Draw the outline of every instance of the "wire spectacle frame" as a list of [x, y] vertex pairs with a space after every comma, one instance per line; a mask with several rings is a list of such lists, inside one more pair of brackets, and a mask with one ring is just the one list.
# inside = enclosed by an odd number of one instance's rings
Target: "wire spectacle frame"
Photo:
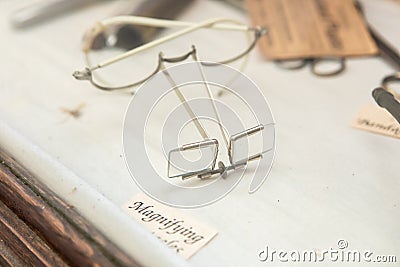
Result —
[[[239, 158], [235, 154], [235, 144], [239, 141], [257, 134], [262, 134], [264, 128], [275, 124], [271, 123], [266, 125], [261, 124], [228, 137], [223, 125], [218, 109], [204, 73], [203, 68], [206, 64], [202, 64], [197, 55], [196, 49], [193, 45], [191, 51], [181, 56], [173, 58], [165, 58], [161, 52], [159, 55], [159, 62], [160, 70], [165, 76], [196, 127], [203, 140], [178, 147], [168, 152], [168, 161], [167, 174], [168, 178], [180, 178], [184, 180], [194, 177], [201, 179], [207, 179], [219, 174], [223, 178], [227, 177], [229, 171], [233, 171], [237, 169], [245, 167], [250, 162], [262, 158], [264, 153], [269, 152], [272, 148]], [[197, 64], [208, 98], [211, 102], [213, 111], [228, 152], [229, 164], [225, 165], [222, 161], [218, 161], [219, 144], [218, 140], [210, 137], [205, 128], [181, 91], [178, 85], [177, 85], [165, 66], [164, 62], [171, 63], [176, 63], [187, 59], [190, 56]], [[188, 151], [207, 149], [212, 149], [212, 155], [207, 165], [197, 170], [188, 170], [177, 167], [171, 159], [173, 154]], [[172, 174], [171, 171], [174, 168], [182, 171], [177, 174]]]
[[[157, 65], [150, 73], [140, 80], [131, 83], [115, 86], [110, 86], [101, 84], [94, 79], [94, 73], [95, 71], [132, 56], [158, 46], [164, 43], [198, 30], [208, 28], [213, 30], [232, 31], [239, 31], [248, 34], [249, 41], [247, 48], [228, 58], [215, 63], [220, 64], [228, 64], [244, 57], [254, 48], [259, 38], [267, 33], [266, 29], [260, 26], [254, 27], [249, 27], [237, 21], [223, 18], [210, 19], [200, 23], [195, 23], [179, 21], [157, 19], [133, 16], [119, 16], [117, 17], [109, 18], [97, 23], [90, 29], [85, 34], [82, 48], [88, 67], [81, 71], [74, 71], [73, 76], [79, 80], [87, 80], [94, 86], [99, 89], [108, 91], [129, 89], [136, 86], [140, 85], [161, 70], [160, 61]], [[126, 24], [146, 26], [170, 28], [183, 28], [183, 29], [140, 46], [105, 61], [99, 63], [91, 64], [88, 54], [96, 36], [107, 27], [119, 24]]]
[[[240, 159], [235, 159], [235, 144], [237, 141], [262, 132], [267, 125], [259, 125], [229, 137], [225, 131], [212, 93], [207, 82], [202, 68], [208, 65], [228, 64], [245, 57], [255, 46], [260, 37], [267, 33], [266, 29], [262, 27], [249, 27], [239, 22], [228, 19], [220, 18], [208, 20], [200, 23], [195, 23], [128, 16], [123, 16], [106, 19], [98, 23], [88, 31], [85, 35], [82, 49], [84, 53], [88, 66], [82, 71], [77, 71], [72, 75], [79, 80], [87, 80], [93, 85], [99, 89], [108, 91], [129, 89], [133, 87], [141, 84], [149, 79], [157, 73], [162, 72], [165, 76], [195, 125], [203, 140], [178, 147], [169, 151], [168, 158], [167, 176], [170, 178], [176, 178], [180, 177], [184, 180], [193, 177], [204, 179], [212, 177], [216, 175], [220, 175], [224, 178], [228, 175], [228, 171], [233, 171], [239, 168], [245, 167], [249, 162], [262, 158], [262, 154], [270, 150], [260, 152]], [[211, 63], [199, 60], [195, 46], [193, 45], [191, 51], [175, 57], [165, 57], [162, 52], [159, 52], [157, 66], [144, 78], [132, 83], [116, 86], [107, 86], [97, 83], [93, 76], [93, 72], [97, 70], [111, 65], [117, 62], [135, 55], [179, 37], [198, 30], [208, 28], [211, 30], [230, 31], [237, 31], [245, 33], [249, 38], [247, 47], [243, 50], [238, 51], [235, 55], [220, 61]], [[197, 64], [209, 99], [210, 99], [223, 140], [228, 152], [229, 164], [225, 165], [222, 161], [218, 161], [219, 143], [217, 139], [210, 138], [198, 117], [190, 106], [184, 95], [168, 72], [165, 63], [177, 63], [185, 60], [191, 57]], [[88, 55], [92, 43], [97, 35], [107, 27], [120, 24], [129, 24], [171, 28], [173, 27], [184, 28], [176, 32], [165, 36], [130, 50], [117, 56], [96, 64], [91, 64]], [[198, 170], [187, 170], [175, 175], [171, 174], [171, 170], [174, 166], [171, 157], [174, 153], [179, 153], [190, 150], [203, 149], [213, 149], [211, 160], [207, 166]]]

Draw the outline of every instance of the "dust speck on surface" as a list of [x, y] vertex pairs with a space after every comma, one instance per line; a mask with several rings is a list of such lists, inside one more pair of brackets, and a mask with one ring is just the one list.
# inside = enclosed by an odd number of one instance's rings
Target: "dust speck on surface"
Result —
[[86, 103], [81, 103], [74, 108], [72, 108], [60, 107], [60, 111], [67, 114], [76, 119], [82, 116], [82, 109], [84, 108], [85, 104]]

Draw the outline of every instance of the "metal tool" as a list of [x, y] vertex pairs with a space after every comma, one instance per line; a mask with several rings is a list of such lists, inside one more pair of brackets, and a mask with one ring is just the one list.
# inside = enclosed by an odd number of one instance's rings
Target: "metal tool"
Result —
[[366, 17], [365, 16], [362, 5], [359, 1], [355, 1], [354, 4], [357, 9], [363, 18], [367, 26], [367, 28], [371, 36], [375, 42], [379, 50], [379, 55], [389, 64], [393, 67], [394, 67], [396, 71], [400, 71], [400, 55], [398, 51], [381, 35], [369, 24]]
[[394, 95], [390, 92], [381, 87], [377, 87], [379, 88], [374, 89], [372, 93], [372, 95], [376, 102], [379, 106], [385, 108], [400, 124], [400, 105], [399, 101], [394, 97]]
[[[137, 25], [133, 25], [128, 23], [120, 25], [109, 30], [103, 30], [97, 35], [91, 47], [92, 50], [102, 49], [106, 47], [116, 47], [129, 50], [151, 41], [164, 29], [162, 28], [152, 27], [148, 27]], [[165, 19], [175, 19], [188, 7], [195, 1], [193, 0], [154, 0], [150, 1], [144, 1], [132, 11], [127, 14], [128, 15]]]
[[381, 84], [382, 86], [374, 89], [372, 93], [373, 98], [380, 107], [385, 108], [400, 124], [400, 101], [399, 103], [400, 96], [393, 87], [393, 83], [400, 83], [400, 55], [398, 51], [381, 35], [368, 23], [364, 14], [362, 5], [359, 1], [355, 1], [355, 6], [363, 17], [366, 23], [369, 32], [371, 36], [375, 42], [379, 50], [379, 55], [390, 65], [397, 71], [396, 73], [389, 75], [383, 78]]
[[[337, 75], [345, 70], [345, 58], [323, 58], [311, 58], [295, 60], [279, 60], [274, 62], [278, 65], [283, 68], [293, 70], [302, 68], [310, 64], [312, 73], [318, 76], [326, 77], [331, 76]], [[363, 18], [366, 23], [367, 28], [372, 38], [375, 42], [379, 50], [379, 54], [382, 58], [396, 69], [396, 71], [400, 71], [400, 56], [398, 52], [368, 23], [364, 13], [362, 5], [359, 1], [355, 1], [354, 4], [359, 13]], [[328, 62], [334, 63], [334, 67], [327, 71], [323, 71], [320, 67], [326, 63], [330, 63]]]
[[[293, 70], [301, 69], [308, 65], [309, 65], [313, 74], [317, 76], [323, 77], [327, 77], [334, 76], [341, 73], [345, 70], [346, 66], [345, 59], [338, 57], [323, 57], [319, 58], [311, 58], [291, 60], [274, 60], [275, 64], [284, 69]], [[329, 64], [328, 68], [324, 67]]]
[[399, 101], [400, 97], [398, 93], [393, 88], [393, 86], [389, 86], [393, 83], [397, 83], [400, 84], [400, 72], [384, 77], [381, 82], [382, 86], [374, 89], [372, 93], [373, 98], [380, 107], [385, 108], [400, 124], [400, 103]]
[[46, 1], [39, 2], [29, 6], [25, 7], [14, 12], [11, 17], [11, 22], [14, 27], [19, 28], [29, 27], [38, 23], [73, 10], [80, 8], [86, 5], [95, 3], [100, 1], [92, 0], [48, 0]]

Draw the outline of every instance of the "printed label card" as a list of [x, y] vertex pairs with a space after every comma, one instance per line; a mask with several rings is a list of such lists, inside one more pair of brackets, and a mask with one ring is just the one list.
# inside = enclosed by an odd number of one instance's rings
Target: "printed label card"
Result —
[[175, 208], [164, 205], [152, 199], [143, 193], [141, 193], [132, 198], [130, 201], [123, 206], [123, 210], [125, 211], [147, 229], [161, 240], [168, 246], [186, 259], [188, 259], [192, 256], [209, 242], [216, 236], [217, 231], [198, 222], [195, 219], [184, 214]]
[[352, 127], [363, 130], [371, 132], [389, 136], [397, 138], [400, 138], [400, 125], [391, 115], [391, 114], [384, 109], [377, 106], [369, 105], [362, 108], [361, 109], [354, 120], [351, 124]]

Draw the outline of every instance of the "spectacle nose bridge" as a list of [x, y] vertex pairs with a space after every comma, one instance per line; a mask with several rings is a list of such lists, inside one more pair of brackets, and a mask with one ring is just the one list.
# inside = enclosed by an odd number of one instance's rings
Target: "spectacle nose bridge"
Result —
[[92, 74], [89, 68], [85, 68], [85, 69], [81, 71], [77, 71], [73, 72], [72, 76], [76, 79], [79, 80], [91, 80], [92, 78]]

